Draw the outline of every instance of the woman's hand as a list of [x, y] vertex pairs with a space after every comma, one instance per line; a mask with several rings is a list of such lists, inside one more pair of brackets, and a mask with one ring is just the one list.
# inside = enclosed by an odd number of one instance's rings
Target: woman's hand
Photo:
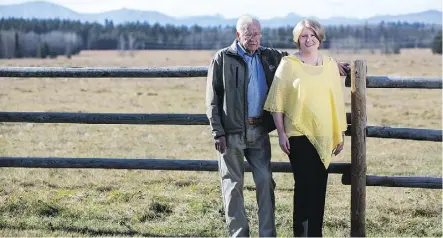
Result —
[[333, 153], [336, 157], [343, 149], [344, 145], [344, 141], [343, 141], [337, 145], [333, 150]]
[[285, 154], [289, 155], [290, 153], [290, 146], [288, 138], [286, 134], [285, 133], [281, 133], [280, 135], [279, 133], [279, 143], [280, 147]]
[[279, 144], [283, 152], [288, 155], [290, 154], [289, 149], [290, 151], [290, 147], [288, 138], [285, 132], [284, 123], [284, 119], [283, 113], [279, 112], [273, 112], [272, 115], [277, 129], [279, 140]]

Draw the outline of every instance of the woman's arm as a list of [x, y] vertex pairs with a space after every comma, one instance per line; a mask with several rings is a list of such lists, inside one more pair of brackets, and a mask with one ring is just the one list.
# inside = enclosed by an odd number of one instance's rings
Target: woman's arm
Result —
[[285, 132], [284, 125], [284, 120], [283, 113], [279, 112], [273, 112], [272, 115], [275, 123], [279, 138], [279, 144], [283, 152], [287, 154], [288, 156], [290, 153], [290, 146], [288, 138]]

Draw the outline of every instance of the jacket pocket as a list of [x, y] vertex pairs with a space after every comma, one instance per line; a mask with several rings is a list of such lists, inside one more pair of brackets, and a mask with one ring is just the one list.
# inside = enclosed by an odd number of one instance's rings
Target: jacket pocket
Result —
[[236, 67], [235, 78], [236, 76], [236, 88], [238, 88], [238, 67]]

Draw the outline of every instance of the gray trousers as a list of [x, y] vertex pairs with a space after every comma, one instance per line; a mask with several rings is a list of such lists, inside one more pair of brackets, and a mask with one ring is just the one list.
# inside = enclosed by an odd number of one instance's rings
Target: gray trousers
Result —
[[243, 188], [244, 184], [244, 156], [251, 166], [254, 180], [256, 187], [256, 197], [258, 205], [259, 229], [259, 237], [276, 237], [275, 216], [275, 199], [274, 195], [275, 183], [273, 179], [270, 165], [271, 155], [269, 136], [266, 130], [260, 126], [248, 126], [246, 133], [246, 138], [244, 133], [227, 135], [227, 149], [224, 154], [218, 153], [219, 157], [219, 171], [221, 179], [221, 188], [225, 212], [226, 223], [231, 237], [245, 237], [249, 236], [249, 226], [244, 204]]

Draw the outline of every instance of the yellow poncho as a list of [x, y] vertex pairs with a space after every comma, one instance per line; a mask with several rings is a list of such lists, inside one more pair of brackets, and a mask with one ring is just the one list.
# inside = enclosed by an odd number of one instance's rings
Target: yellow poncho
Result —
[[347, 127], [345, 107], [344, 102], [341, 81], [336, 62], [332, 58], [323, 56], [323, 65], [319, 66], [306, 65], [294, 56], [286, 56], [282, 60], [276, 71], [274, 80], [271, 87], [265, 104], [264, 109], [271, 112], [280, 112], [284, 114], [284, 123], [285, 131], [288, 137], [305, 135], [314, 146], [326, 168], [329, 166], [333, 150], [342, 140], [342, 132], [346, 131]]

